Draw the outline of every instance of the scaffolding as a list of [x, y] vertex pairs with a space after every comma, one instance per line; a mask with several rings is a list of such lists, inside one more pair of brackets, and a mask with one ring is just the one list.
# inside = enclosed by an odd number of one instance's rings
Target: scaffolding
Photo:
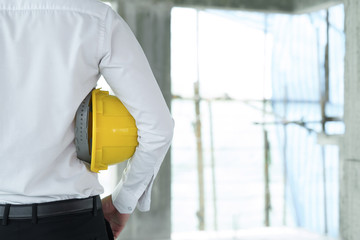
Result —
[[[215, 130], [213, 107], [214, 103], [238, 103], [261, 113], [262, 119], [253, 121], [252, 123], [262, 128], [263, 142], [263, 222], [263, 226], [272, 226], [272, 213], [273, 207], [271, 191], [272, 173], [271, 166], [273, 158], [282, 159], [283, 202], [281, 224], [288, 225], [289, 215], [293, 215], [297, 226], [303, 227], [323, 233], [333, 235], [337, 234], [333, 220], [329, 222], [334, 216], [334, 194], [328, 191], [334, 180], [334, 176], [329, 174], [327, 159], [335, 149], [330, 149], [325, 145], [318, 145], [313, 139], [319, 136], [327, 136], [342, 134], [342, 123], [343, 93], [341, 89], [343, 60], [335, 57], [342, 55], [344, 36], [342, 27], [334, 24], [339, 18], [343, 18], [341, 5], [328, 10], [299, 16], [275, 14], [258, 14], [254, 17], [249, 13], [245, 14], [234, 11], [196, 10], [196, 78], [193, 88], [193, 96], [173, 95], [173, 101], [184, 101], [194, 103], [194, 129], [196, 145], [198, 189], [198, 209], [197, 214], [199, 231], [209, 228], [204, 219], [213, 219], [212, 228], [217, 231], [220, 227], [218, 196], [218, 181], [217, 168], [219, 159], [216, 155], [217, 148], [214, 139], [214, 128]], [[205, 87], [206, 81], [201, 76], [201, 60], [199, 48], [201, 43], [199, 17], [201, 11], [235, 20], [249, 26], [262, 29], [264, 36], [264, 50], [263, 81], [265, 86], [267, 81], [265, 73], [269, 67], [264, 64], [271, 54], [271, 69], [272, 95], [269, 99], [264, 91], [261, 99], [236, 98], [227, 94], [217, 97], [202, 97], [200, 86]], [[209, 143], [212, 201], [212, 217], [206, 217], [206, 183], [204, 170], [205, 166], [204, 162], [203, 123], [204, 119], [202, 103], [207, 105], [209, 136]], [[307, 155], [309, 151], [313, 151], [312, 161], [300, 162], [304, 159], [298, 156], [301, 149], [306, 149], [303, 155]], [[302, 174], [309, 170], [317, 174], [306, 176], [312, 179], [296, 179]], [[311, 196], [314, 192], [310, 184], [321, 184], [316, 196]], [[273, 39], [272, 50], [268, 49], [269, 45], [267, 37], [271, 35]], [[272, 146], [274, 139], [278, 139], [277, 143], [282, 149], [276, 150], [276, 146]], [[323, 209], [310, 213], [317, 205], [321, 205]], [[298, 138], [305, 138], [306, 143], [302, 143]], [[293, 146], [297, 140], [302, 146]], [[321, 181], [319, 181], [317, 172], [321, 172]], [[311, 214], [316, 214], [315, 220], [310, 218]], [[318, 219], [322, 219], [321, 223], [314, 224]], [[303, 200], [306, 196], [310, 202]], [[334, 65], [340, 69], [334, 70]], [[329, 233], [330, 226], [333, 230]], [[294, 67], [293, 63], [299, 64]]]

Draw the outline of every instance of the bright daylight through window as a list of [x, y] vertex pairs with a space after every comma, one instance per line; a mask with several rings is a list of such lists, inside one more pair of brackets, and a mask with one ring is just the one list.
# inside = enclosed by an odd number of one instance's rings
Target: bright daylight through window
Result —
[[338, 146], [321, 144], [318, 136], [343, 134], [344, 128], [342, 120], [343, 112], [343, 59], [344, 53], [343, 6], [339, 5], [326, 10], [301, 15], [271, 14], [223, 10], [176, 8], [172, 9], [172, 54], [172, 112], [176, 122], [175, 134], [172, 149], [172, 231], [176, 233], [201, 230], [210, 231], [225, 231], [267, 226], [298, 226], [311, 231], [336, 237], [338, 233], [338, 161], [339, 157]]

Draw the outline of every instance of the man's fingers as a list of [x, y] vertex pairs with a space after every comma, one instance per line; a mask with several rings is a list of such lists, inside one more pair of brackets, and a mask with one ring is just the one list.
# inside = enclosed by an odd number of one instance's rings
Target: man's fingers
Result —
[[125, 225], [120, 225], [114, 218], [110, 225], [114, 236], [115, 238], [115, 239], [119, 236], [123, 229], [124, 229]]
[[110, 226], [114, 236], [115, 240], [120, 234], [124, 228], [128, 220], [129, 220], [130, 214], [123, 214], [117, 211], [112, 202], [111, 196], [108, 196], [102, 200], [104, 216], [106, 220], [110, 223]]
[[113, 231], [114, 240], [115, 239], [117, 239], [118, 238], [119, 234], [117, 234], [117, 233]]

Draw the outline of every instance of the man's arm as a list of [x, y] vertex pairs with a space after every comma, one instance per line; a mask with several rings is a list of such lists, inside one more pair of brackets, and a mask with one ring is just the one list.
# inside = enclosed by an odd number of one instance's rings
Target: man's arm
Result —
[[[128, 215], [123, 214], [131, 214], [137, 206], [140, 211], [148, 211], [150, 208], [150, 195], [153, 182], [160, 168], [160, 166], [168, 150], [172, 139], [174, 123], [162, 94], [149, 65], [145, 55], [135, 37], [128, 26], [118, 14], [109, 8], [104, 24], [104, 35], [100, 42], [103, 47], [101, 59], [99, 66], [100, 71], [116, 95], [134, 118], [138, 129], [138, 141], [139, 143], [133, 156], [129, 161], [120, 181], [110, 198], [104, 199], [106, 216], [108, 220], [112, 221], [113, 231], [118, 234], [128, 219]], [[112, 205], [108, 202], [112, 200]]]

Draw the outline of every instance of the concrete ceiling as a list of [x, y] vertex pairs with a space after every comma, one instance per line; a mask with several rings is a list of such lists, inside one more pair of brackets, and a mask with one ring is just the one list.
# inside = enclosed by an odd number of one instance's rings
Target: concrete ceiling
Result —
[[211, 8], [221, 8], [238, 9], [258, 11], [267, 12], [276, 12], [291, 13], [296, 14], [314, 11], [321, 9], [327, 8], [337, 4], [341, 4], [344, 0], [173, 0], [176, 6], [182, 6], [202, 7]]

